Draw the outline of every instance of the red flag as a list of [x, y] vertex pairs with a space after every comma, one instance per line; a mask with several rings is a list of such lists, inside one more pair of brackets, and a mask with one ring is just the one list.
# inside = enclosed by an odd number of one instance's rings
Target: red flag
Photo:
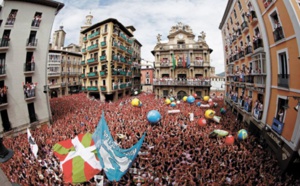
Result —
[[183, 53], [183, 58], [182, 63], [183, 67], [186, 67], [186, 63], [184, 54]]

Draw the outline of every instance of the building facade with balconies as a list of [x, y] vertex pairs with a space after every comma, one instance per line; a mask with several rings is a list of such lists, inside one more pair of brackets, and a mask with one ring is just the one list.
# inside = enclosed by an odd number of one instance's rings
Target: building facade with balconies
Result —
[[210, 79], [211, 72], [210, 57], [212, 50], [205, 41], [206, 34], [203, 32], [199, 35], [197, 41], [194, 40], [195, 36], [191, 28], [187, 25], [183, 25], [181, 22], [176, 25], [171, 27], [168, 37], [168, 42], [161, 42], [161, 35], [157, 35], [157, 43], [152, 52], [155, 58], [154, 69], [153, 91], [156, 95], [156, 97], [166, 97], [171, 95], [180, 99], [185, 96], [197, 93], [198, 97], [209, 95], [211, 86]]
[[0, 33], [3, 35], [0, 43], [0, 88], [2, 92], [5, 92], [5, 96], [1, 96], [0, 110], [1, 114], [0, 127], [0, 131], [8, 131], [19, 132], [33, 124], [40, 124], [49, 123], [51, 119], [51, 114], [48, 96], [43, 93], [43, 87], [47, 82], [46, 73], [47, 69], [46, 61], [48, 54], [48, 45], [52, 27], [55, 16], [65, 4], [54, 1], [45, 1], [33, 0], [29, 1], [21, 0], [4, 0], [0, 12], [1, 22]]
[[273, 0], [253, 1], [229, 0], [219, 28], [222, 32], [224, 48], [226, 72], [226, 103], [231, 106], [238, 119], [246, 122], [250, 133], [259, 137], [275, 152], [280, 166], [284, 172], [290, 163], [297, 157], [297, 151], [299, 151], [300, 142], [300, 116], [299, 112], [292, 109], [288, 109], [287, 105], [294, 106], [299, 104], [300, 88], [300, 84], [296, 81], [300, 78], [300, 74], [296, 71], [299, 69], [300, 39], [300, 35], [299, 14], [300, 16], [299, 2], [286, 0], [279, 1]]
[[[133, 75], [132, 69], [133, 65], [133, 53], [134, 49], [132, 47], [135, 39], [132, 38], [134, 29], [129, 29], [133, 26], [126, 28], [117, 19], [110, 18], [97, 23], [81, 31], [82, 37], [82, 72], [81, 76], [82, 80], [82, 90], [86, 92], [90, 95], [103, 101], [113, 101], [125, 95], [130, 95], [133, 89], [132, 83]], [[134, 60], [139, 60], [140, 52]]]

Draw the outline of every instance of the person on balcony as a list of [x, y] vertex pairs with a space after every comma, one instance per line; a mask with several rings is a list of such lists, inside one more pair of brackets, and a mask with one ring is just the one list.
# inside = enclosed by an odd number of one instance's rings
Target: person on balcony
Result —
[[283, 121], [283, 114], [284, 116], [283, 108], [281, 107], [278, 112], [277, 119], [280, 120], [278, 121], [282, 123]]

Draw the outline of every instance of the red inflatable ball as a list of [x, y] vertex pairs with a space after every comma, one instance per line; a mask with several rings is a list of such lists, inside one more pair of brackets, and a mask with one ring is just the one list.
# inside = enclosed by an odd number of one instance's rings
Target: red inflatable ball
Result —
[[193, 97], [196, 98], [197, 96], [196, 92], [195, 94], [194, 92]]
[[198, 124], [201, 128], [202, 127], [206, 126], [207, 123], [205, 118], [201, 118], [198, 120]]
[[225, 139], [225, 144], [228, 145], [233, 145], [234, 143], [234, 136], [230, 135], [228, 135]]

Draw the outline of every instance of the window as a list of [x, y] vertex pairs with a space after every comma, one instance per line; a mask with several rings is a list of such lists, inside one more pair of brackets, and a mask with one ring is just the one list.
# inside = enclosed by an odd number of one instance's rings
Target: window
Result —
[[146, 80], [146, 84], [150, 84], [150, 79], [148, 77]]
[[6, 73], [5, 69], [6, 65], [6, 53], [0, 53], [0, 75], [5, 74]]
[[108, 28], [108, 27], [107, 23], [104, 27], [104, 33], [106, 33]]
[[287, 59], [288, 59], [287, 55], [287, 51], [281, 51], [279, 52], [278, 53], [278, 86], [286, 88], [289, 88], [289, 74], [288, 63]]
[[6, 25], [14, 25], [14, 24], [18, 10], [14, 9], [12, 9], [7, 19]]
[[240, 11], [242, 8], [242, 6], [240, 0], [238, 0], [238, 5]]
[[283, 27], [282, 29], [281, 23], [279, 17], [276, 10], [275, 12], [274, 10], [274, 12], [270, 14], [271, 23], [273, 27], [273, 31], [274, 41], [276, 42], [284, 38]]
[[12, 129], [11, 126], [8, 115], [6, 108], [5, 110], [1, 110], [0, 113], [1, 111], [1, 117], [3, 129], [4, 132], [10, 131]]
[[233, 23], [232, 16], [231, 18], [230, 16], [230, 20], [231, 26]]
[[237, 18], [236, 10], [235, 9], [233, 10], [235, 19]]
[[277, 106], [276, 119], [281, 123], [285, 122], [284, 121], [285, 111], [284, 106], [288, 104], [288, 100], [283, 98], [278, 98], [277, 102]]
[[42, 19], [41, 20], [42, 16], [42, 13], [40, 12], [36, 12], [32, 21], [32, 22], [31, 26], [34, 27], [39, 27]]
[[37, 31], [31, 31], [29, 37], [27, 41], [27, 45], [25, 46], [36, 46], [37, 45], [37, 41], [36, 37]]
[[0, 47], [8, 47], [9, 45], [10, 38], [10, 34], [11, 30], [4, 30], [0, 45]]
[[36, 121], [37, 121], [35, 110], [34, 105], [34, 103], [28, 103], [27, 107], [28, 105], [28, 111], [30, 122], [31, 123], [35, 122]]
[[168, 90], [163, 90], [163, 97], [167, 97], [169, 92]]

